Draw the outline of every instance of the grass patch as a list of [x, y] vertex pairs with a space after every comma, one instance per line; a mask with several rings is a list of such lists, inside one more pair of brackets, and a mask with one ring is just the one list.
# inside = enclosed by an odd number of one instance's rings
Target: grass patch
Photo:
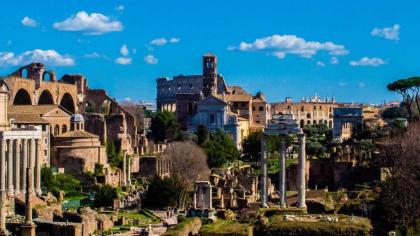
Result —
[[174, 227], [169, 229], [165, 232], [164, 236], [178, 236], [191, 235], [196, 235], [200, 229], [202, 224], [201, 219], [197, 217], [190, 217], [192, 218], [187, 218], [182, 222], [178, 224]]
[[139, 212], [131, 211], [121, 211], [118, 213], [118, 217], [125, 217], [125, 218], [128, 223], [128, 225], [143, 226], [150, 224], [156, 224], [160, 222], [160, 220], [155, 216], [149, 212], [145, 210], [140, 210]]
[[333, 216], [338, 217], [339, 221], [338, 223], [323, 222], [305, 222], [287, 221], [283, 221], [283, 216], [279, 215], [274, 215], [276, 216], [271, 217], [269, 223], [266, 225], [259, 226], [255, 228], [255, 235], [265, 235], [269, 236], [274, 235], [306, 235], [321, 236], [325, 235], [334, 236], [338, 235], [351, 236], [364, 236], [371, 235], [372, 226], [371, 225], [369, 219], [360, 217], [353, 217], [342, 215], [335, 215]]
[[242, 224], [235, 221], [217, 221], [216, 223], [204, 225], [201, 229], [200, 231], [200, 235], [205, 236], [215, 236], [222, 235], [241, 236], [245, 236], [249, 235], [252, 231], [252, 226], [251, 226], [247, 224]]

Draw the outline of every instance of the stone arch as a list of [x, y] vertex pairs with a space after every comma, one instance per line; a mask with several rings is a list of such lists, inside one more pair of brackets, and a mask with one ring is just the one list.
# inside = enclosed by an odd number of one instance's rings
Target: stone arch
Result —
[[17, 93], [15, 94], [14, 98], [13, 105], [32, 105], [31, 97], [30, 96], [28, 92], [24, 89], [19, 89]]
[[21, 67], [23, 68], [19, 69], [19, 76], [22, 78], [30, 78], [28, 77], [29, 75], [29, 70], [25, 67]]
[[51, 94], [48, 90], [44, 90], [39, 97], [38, 101], [38, 105], [49, 104], [54, 104], [54, 100], [52, 95]]
[[42, 76], [42, 80], [45, 81], [55, 82], [55, 73], [52, 71], [45, 71]]
[[300, 121], [300, 127], [303, 128], [305, 124], [305, 122], [302, 118]]
[[75, 113], [75, 105], [73, 97], [68, 93], [65, 93], [62, 97], [60, 103], [60, 105], [68, 111], [72, 113]]

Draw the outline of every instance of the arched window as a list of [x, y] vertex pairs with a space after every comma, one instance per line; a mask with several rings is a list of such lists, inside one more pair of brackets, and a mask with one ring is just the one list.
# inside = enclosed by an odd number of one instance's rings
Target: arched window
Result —
[[66, 133], [67, 131], [67, 127], [68, 126], [64, 125], [62, 127], [62, 133]]
[[305, 122], [302, 118], [302, 120], [300, 120], [300, 127], [303, 128], [305, 124]]
[[309, 113], [307, 113], [307, 117], [308, 119], [311, 118], [311, 114]]
[[53, 134], [54, 132], [54, 135], [59, 135], [60, 129], [59, 125], [55, 125], [54, 130]]
[[309, 120], [307, 120], [307, 124], [309, 124], [310, 126], [311, 122], [310, 120]]

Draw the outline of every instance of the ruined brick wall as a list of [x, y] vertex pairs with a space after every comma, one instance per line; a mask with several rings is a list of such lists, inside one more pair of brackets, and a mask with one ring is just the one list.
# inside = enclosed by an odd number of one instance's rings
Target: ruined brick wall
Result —
[[197, 111], [197, 106], [201, 99], [201, 94], [177, 94], [176, 97], [176, 115], [177, 121], [181, 124], [183, 129], [186, 129], [188, 124], [188, 119], [194, 115]]
[[86, 113], [84, 114], [85, 122], [85, 131], [99, 136], [99, 139], [101, 143], [105, 145], [106, 144], [107, 136], [107, 131], [105, 119], [103, 115], [95, 113]]

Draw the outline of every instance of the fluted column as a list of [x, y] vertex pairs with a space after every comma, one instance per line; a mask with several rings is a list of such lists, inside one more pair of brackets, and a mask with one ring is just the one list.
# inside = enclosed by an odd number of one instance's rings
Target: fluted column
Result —
[[306, 154], [305, 149], [306, 145], [305, 136], [304, 134], [300, 134], [298, 135], [299, 143], [299, 155], [298, 174], [298, 182], [297, 180], [298, 186], [298, 195], [297, 206], [300, 208], [306, 208], [306, 177], [305, 179], [306, 171]]
[[25, 224], [31, 224], [32, 222], [32, 209], [31, 196], [31, 192], [33, 188], [32, 183], [33, 178], [32, 173], [32, 169], [33, 168], [29, 167], [27, 168], [26, 169], [27, 177], [26, 182], [27, 180], [27, 187], [25, 197]]
[[5, 153], [6, 147], [6, 140], [1, 140], [0, 164], [0, 234], [4, 235], [7, 234], [6, 225], [6, 213], [5, 209], [6, 193], [6, 151]]
[[[35, 157], [35, 152], [36, 154], [35, 147], [35, 141], [34, 139], [30, 139], [30, 145], [29, 160], [29, 164], [28, 164], [31, 169], [32, 171], [34, 167]], [[31, 194], [34, 190], [33, 188], [34, 184], [34, 179], [32, 174], [30, 177], [31, 190]]]
[[20, 139], [17, 139], [14, 147], [15, 156], [14, 161], [15, 159], [14, 166], [14, 180], [15, 194], [19, 194], [21, 189], [20, 181], [21, 175], [20, 177], [21, 172], [20, 171], [21, 165], [20, 161], [21, 157], [21, 150], [20, 146], [21, 142]]
[[264, 207], [268, 207], [267, 202], [267, 142], [267, 138], [263, 133], [261, 143], [261, 166], [262, 170], [261, 185], [261, 206]]
[[286, 152], [286, 143], [284, 139], [283, 139], [280, 144], [280, 148], [279, 165], [279, 200], [280, 207], [286, 207], [286, 170], [285, 166]]
[[12, 139], [11, 138], [8, 142], [8, 152], [7, 171], [7, 192], [9, 196], [13, 195], [14, 194], [13, 183], [13, 146], [14, 140]]
[[26, 169], [28, 166], [28, 140], [24, 139], [20, 142], [22, 142], [22, 153], [21, 170], [21, 174], [22, 172], [21, 178], [20, 185], [21, 183], [21, 188], [22, 192], [25, 192], [26, 190]]
[[36, 159], [34, 164], [35, 166], [34, 173], [35, 171], [34, 179], [35, 177], [35, 191], [37, 195], [41, 195], [42, 194], [41, 187], [41, 165], [42, 161], [41, 144], [41, 139], [37, 139], [36, 142]]

